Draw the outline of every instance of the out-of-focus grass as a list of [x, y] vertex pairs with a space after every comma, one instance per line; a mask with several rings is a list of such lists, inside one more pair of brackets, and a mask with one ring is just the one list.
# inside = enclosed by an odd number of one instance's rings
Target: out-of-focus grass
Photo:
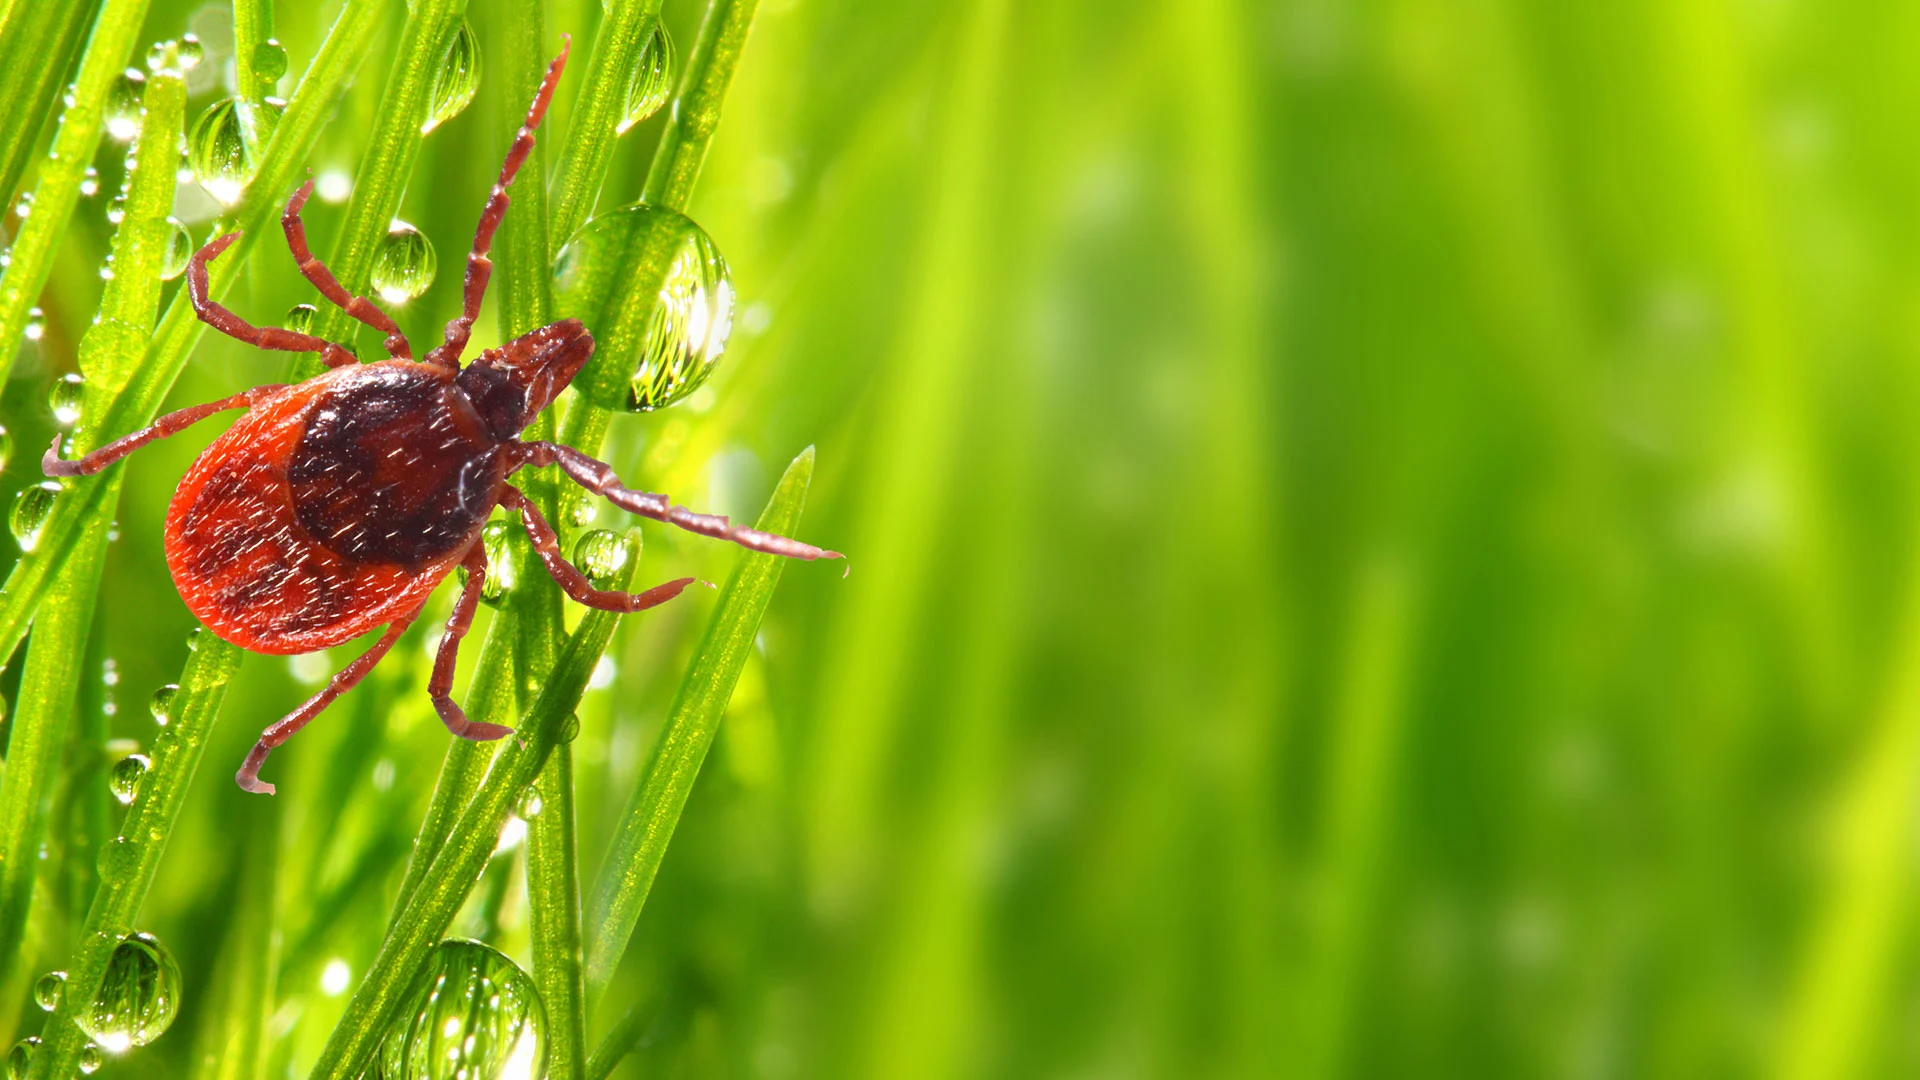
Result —
[[[1906, 118], [1919, 91], [1920, 15], [1899, 4], [1626, 0], [1162, 0], [762, 0], [688, 209], [726, 253], [740, 298], [731, 350], [710, 387], [661, 414], [613, 419], [604, 450], [629, 481], [732, 515], [756, 514], [801, 446], [819, 446], [802, 535], [850, 553], [853, 573], [788, 566], [619, 964], [586, 1021], [586, 1046], [634, 1045], [613, 1076], [1905, 1075], [1920, 1067], [1912, 1026], [1920, 736], [1912, 550], [1920, 523], [1920, 325], [1907, 313], [1920, 277], [1920, 145]], [[276, 818], [225, 781], [255, 734], [352, 655], [243, 661], [138, 921], [174, 948], [187, 984], [177, 1028], [99, 1076], [252, 1075], [206, 1063], [226, 1045], [278, 1076], [307, 1074], [374, 957], [449, 742], [423, 692], [445, 594], [368, 682], [275, 756]], [[165, 502], [215, 422], [131, 458], [89, 647], [65, 776], [98, 779], [97, 736], [153, 744], [146, 695], [181, 672], [189, 623], [160, 558]], [[623, 623], [582, 702], [572, 747], [580, 881], [597, 881], [716, 600], [702, 589]], [[471, 0], [484, 68], [475, 105], [422, 140], [396, 207], [439, 246], [440, 279], [396, 316], [418, 345], [458, 310], [459, 259], [528, 91], [510, 0]], [[2, 495], [32, 483], [52, 423], [44, 401], [98, 308], [121, 152], [111, 145], [47, 267], [45, 336], [23, 344], [0, 408], [16, 447]], [[277, 187], [361, 170], [408, 12], [363, 2], [369, 57], [329, 120], [288, 113], [313, 150], [274, 168]], [[34, 974], [73, 956], [96, 833], [56, 820], [26, 934]], [[227, 300], [262, 323], [311, 298], [270, 225], [282, 189], [265, 201]], [[521, 847], [506, 845], [455, 922], [533, 966]], [[227, 91], [232, 17], [221, 4], [153, 0], [139, 43], [199, 31], [210, 59], [192, 74], [190, 116]], [[185, 405], [285, 377], [286, 362], [207, 335], [168, 401]], [[543, 134], [558, 173], [603, 5], [552, 0], [537, 55], [572, 34], [576, 58]], [[640, 197], [664, 116], [607, 145], [605, 190], [554, 201], [578, 218]], [[734, 551], [648, 525], [648, 575], [727, 579]], [[276, 8], [294, 87], [341, 4]], [[662, 10], [685, 60], [707, 4], [667, 0]], [[347, 211], [318, 197], [308, 211], [317, 251], [334, 251]], [[0, 1035], [42, 1023], [18, 979], [0, 1008]], [[216, 211], [187, 184], [174, 209], [204, 242]], [[494, 612], [484, 608], [458, 686], [464, 700]], [[0, 101], [33, 100], [62, 77], [0, 85]], [[49, 123], [19, 182], [39, 183]], [[499, 340], [491, 304], [475, 344]]]

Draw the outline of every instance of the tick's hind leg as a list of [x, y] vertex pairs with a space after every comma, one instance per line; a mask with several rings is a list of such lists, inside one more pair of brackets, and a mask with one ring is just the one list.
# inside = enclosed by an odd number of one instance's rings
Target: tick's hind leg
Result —
[[236, 775], [236, 781], [243, 790], [254, 793], [273, 794], [276, 786], [258, 779], [259, 772], [271, 751], [289, 739], [337, 698], [355, 686], [390, 650], [418, 614], [418, 610], [390, 624], [376, 644], [333, 676], [323, 688], [297, 709], [265, 730]]
[[147, 427], [114, 441], [79, 459], [63, 460], [59, 455], [61, 437], [56, 434], [52, 446], [42, 458], [43, 473], [50, 477], [66, 477], [95, 474], [144, 445], [178, 432], [198, 421], [221, 411], [255, 406], [285, 389], [285, 385], [274, 384], [260, 386], [229, 398], [176, 411], [161, 417]]
[[500, 173], [482, 213], [465, 269], [462, 315], [446, 324], [444, 343], [427, 354], [426, 362], [446, 367], [457, 367], [460, 355], [468, 343], [472, 326], [478, 318], [492, 268], [488, 255], [493, 238], [509, 204], [508, 189], [534, 145], [534, 131], [541, 123], [570, 50], [570, 39], [563, 35], [563, 51], [550, 64], [525, 118], [503, 162]]
[[696, 513], [684, 507], [673, 505], [666, 495], [634, 491], [625, 487], [610, 466], [567, 446], [549, 442], [525, 443], [528, 453], [527, 463], [539, 466], [557, 464], [575, 482], [629, 512], [677, 526], [682, 529], [736, 544], [754, 551], [807, 560], [845, 558], [841, 553], [809, 545], [783, 536], [733, 524], [725, 516]]
[[384, 348], [395, 359], [413, 359], [410, 344], [392, 318], [368, 298], [349, 294], [329, 269], [311, 253], [300, 214], [315, 185], [310, 178], [291, 197], [282, 215], [283, 230], [300, 271], [324, 297], [358, 321], [384, 334]]
[[241, 235], [236, 232], [217, 237], [191, 256], [187, 273], [190, 297], [199, 318], [215, 329], [246, 343], [270, 350], [297, 352], [319, 352], [327, 366], [336, 367], [357, 362], [352, 353], [343, 347], [315, 336], [276, 327], [255, 327], [209, 297], [208, 263], [226, 250]]
[[463, 562], [469, 574], [447, 623], [445, 633], [439, 645], [429, 687], [430, 697], [444, 724], [456, 736], [478, 741], [498, 739], [512, 732], [511, 728], [496, 724], [470, 722], [451, 695], [459, 645], [469, 629], [484, 587], [487, 570], [487, 561], [483, 545], [476, 540]]
[[593, 608], [618, 612], [633, 612], [659, 605], [679, 595], [695, 578], [684, 578], [664, 583], [638, 594], [597, 589], [581, 571], [565, 560], [559, 549], [557, 535], [535, 506], [518, 490], [509, 486], [505, 490], [501, 504], [519, 511], [535, 548], [547, 570], [568, 595], [578, 602]]

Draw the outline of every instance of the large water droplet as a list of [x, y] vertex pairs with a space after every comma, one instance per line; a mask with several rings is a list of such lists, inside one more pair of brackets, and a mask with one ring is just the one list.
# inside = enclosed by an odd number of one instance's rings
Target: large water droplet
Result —
[[128, 143], [138, 135], [143, 117], [143, 99], [146, 75], [137, 69], [128, 67], [115, 81], [110, 89], [104, 110], [105, 130], [110, 137], [119, 142]]
[[581, 571], [598, 584], [602, 584], [625, 566], [627, 555], [627, 549], [620, 536], [610, 530], [596, 529], [585, 533], [577, 541], [574, 554], [574, 563]]
[[253, 63], [256, 74], [262, 78], [271, 81], [276, 81], [286, 74], [289, 65], [287, 52], [283, 45], [275, 39], [270, 38], [254, 47]]
[[45, 481], [22, 489], [16, 497], [9, 514], [9, 526], [22, 552], [33, 552], [40, 533], [52, 509], [60, 487], [56, 481]]
[[178, 684], [170, 683], [164, 685], [155, 691], [150, 700], [150, 712], [156, 724], [163, 727], [171, 723], [173, 704], [179, 689]]
[[137, 794], [141, 782], [149, 770], [152, 761], [144, 755], [136, 753], [127, 755], [114, 765], [110, 774], [110, 788], [116, 800], [122, 805], [130, 805]]
[[469, 22], [463, 19], [448, 44], [435, 75], [430, 94], [428, 113], [420, 132], [425, 135], [464, 110], [476, 95], [480, 77], [480, 51], [476, 36]]
[[152, 934], [136, 933], [121, 939], [112, 953], [97, 994], [89, 1006], [80, 1010], [77, 1019], [81, 1028], [106, 1051], [116, 1053], [152, 1042], [167, 1030], [178, 1012], [181, 977], [179, 967], [167, 948]]
[[41, 1042], [38, 1036], [27, 1036], [16, 1043], [8, 1053], [6, 1061], [6, 1075], [9, 1080], [26, 1080], [29, 1074], [34, 1055]]
[[370, 276], [372, 287], [389, 303], [399, 304], [418, 297], [431, 285], [437, 272], [437, 259], [431, 242], [417, 229], [405, 222], [394, 220], [377, 247]]
[[279, 119], [281, 108], [272, 102], [254, 102], [239, 98], [228, 98], [210, 105], [193, 124], [188, 140], [188, 164], [195, 178], [210, 195], [225, 205], [235, 204], [255, 173], [259, 157], [263, 152]]
[[56, 424], [64, 428], [72, 428], [81, 418], [86, 386], [84, 377], [78, 373], [68, 373], [53, 383], [49, 389], [48, 403]]
[[193, 251], [193, 244], [190, 232], [186, 226], [176, 218], [168, 217], [167, 222], [171, 229], [163, 256], [161, 270], [162, 280], [170, 280], [177, 277], [185, 271]]
[[294, 332], [306, 334], [310, 333], [318, 314], [317, 306], [306, 303], [301, 303], [293, 306], [288, 312], [283, 322], [285, 328]]
[[376, 1080], [477, 1080], [510, 1075], [536, 1077], [546, 1074], [545, 1010], [531, 977], [506, 956], [476, 941], [448, 940], [434, 947], [413, 984], [382, 1044], [374, 1066]]
[[622, 118], [616, 128], [616, 135], [623, 134], [658, 111], [669, 100], [672, 90], [675, 49], [663, 20], [656, 20], [654, 29], [640, 53], [626, 89]]
[[68, 976], [64, 971], [55, 970], [47, 973], [37, 980], [32, 991], [36, 1004], [44, 1011], [51, 1012], [57, 1007]]
[[595, 354], [573, 384], [601, 406], [639, 413], [665, 407], [691, 393], [709, 377], [723, 355], [731, 330], [734, 296], [728, 268], [716, 245], [696, 223], [671, 209], [636, 204], [593, 218], [566, 244], [555, 261], [555, 302], [561, 315], [580, 318], [594, 328], [599, 342]]

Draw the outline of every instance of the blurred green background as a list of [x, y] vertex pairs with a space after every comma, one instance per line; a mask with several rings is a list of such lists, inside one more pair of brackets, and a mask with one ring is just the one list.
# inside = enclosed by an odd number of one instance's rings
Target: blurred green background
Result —
[[[1920, 438], [1919, 6], [1834, 0], [764, 0], [691, 212], [727, 254], [740, 300], [731, 350], [709, 394], [614, 426], [607, 456], [631, 482], [710, 510], [751, 515], [804, 445], [821, 455], [800, 535], [851, 554], [852, 571], [791, 566], [597, 1028], [633, 1002], [658, 1002], [658, 1033], [618, 1076], [848, 1077], [1881, 1076], [1919, 1071], [1920, 585], [1912, 580]], [[188, 972], [181, 1025], [103, 1076], [186, 1076], [248, 829], [280, 830], [276, 1075], [303, 1075], [343, 1000], [325, 974], [364, 971], [447, 739], [426, 701], [427, 636], [419, 629], [367, 685], [273, 758], [282, 794], [269, 808], [225, 780], [256, 733], [344, 660], [249, 659], [145, 915]], [[86, 708], [113, 707], [116, 735], [147, 741], [146, 694], [177, 675], [190, 622], [160, 558], [164, 505], [213, 424], [134, 457], [96, 628]], [[694, 594], [622, 626], [579, 738], [583, 872], [590, 876], [712, 601]], [[457, 263], [519, 110], [483, 72], [479, 100], [426, 141], [403, 210], [439, 247], [440, 280], [398, 317], [418, 341], [457, 310]], [[49, 332], [25, 352], [0, 412], [23, 449], [45, 442], [47, 396], [95, 307], [108, 232], [101, 200], [83, 205], [45, 299]], [[284, 362], [209, 336], [172, 400], [185, 405], [283, 377]], [[403, 7], [398, 4], [312, 167], [351, 176]], [[526, 918], [513, 849], [503, 851], [466, 926], [525, 961]], [[195, 71], [193, 110], [221, 96], [223, 6], [157, 1], [147, 39], [198, 31], [215, 61]], [[264, 323], [311, 296], [278, 243], [264, 246], [232, 306]], [[644, 579], [726, 575], [734, 552], [650, 526]], [[281, 4], [276, 27], [298, 75], [338, 3]], [[57, 880], [34, 910], [39, 972], [65, 956], [73, 930]], [[604, 210], [638, 195], [658, 121], [623, 137]], [[591, 41], [598, 3], [554, 0], [546, 26]], [[470, 19], [490, 56], [505, 0], [472, 0]], [[202, 243], [214, 207], [185, 184], [178, 210]], [[665, 14], [684, 55], [701, 5], [669, 0]], [[324, 252], [341, 209], [317, 200], [308, 217]], [[11, 489], [39, 479], [24, 450], [5, 472]]]

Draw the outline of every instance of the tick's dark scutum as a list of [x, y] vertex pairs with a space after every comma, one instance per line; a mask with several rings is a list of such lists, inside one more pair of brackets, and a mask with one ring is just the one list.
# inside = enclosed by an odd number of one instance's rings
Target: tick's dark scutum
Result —
[[507, 473], [501, 447], [451, 380], [451, 373], [425, 365], [379, 364], [315, 402], [287, 470], [296, 519], [321, 545], [355, 562], [419, 567], [464, 548], [496, 503]]

